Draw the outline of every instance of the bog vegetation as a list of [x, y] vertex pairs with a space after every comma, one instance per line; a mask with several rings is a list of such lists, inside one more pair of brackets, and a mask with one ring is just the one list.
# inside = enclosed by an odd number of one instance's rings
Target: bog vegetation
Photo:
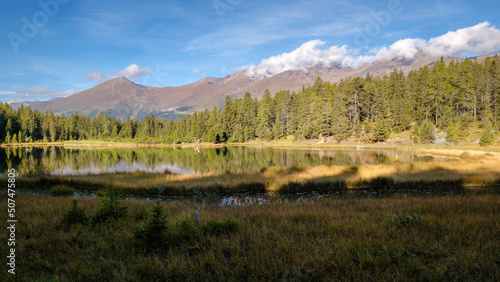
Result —
[[223, 108], [206, 109], [175, 121], [149, 116], [140, 121], [128, 119], [123, 121], [102, 113], [92, 118], [75, 113], [69, 116], [59, 116], [49, 112], [44, 113], [24, 107], [14, 111], [5, 103], [0, 110], [0, 143], [39, 141], [91, 140], [158, 142], [193, 142], [196, 138], [208, 142], [242, 142], [258, 138], [267, 140], [278, 139], [284, 136], [294, 135], [296, 139], [307, 139], [330, 136], [339, 142], [353, 135], [366, 141], [376, 142], [386, 140], [390, 133], [413, 130], [416, 142], [427, 143], [433, 142], [436, 128], [447, 133], [446, 138], [449, 143], [463, 142], [468, 136], [468, 127], [473, 122], [481, 123], [483, 130], [480, 145], [491, 144], [500, 125], [500, 57], [488, 58], [481, 64], [468, 59], [460, 63], [453, 62], [447, 65], [441, 60], [430, 67], [426, 66], [417, 71], [412, 71], [407, 75], [396, 69], [390, 75], [379, 78], [369, 75], [347, 79], [335, 84], [323, 82], [319, 77], [315, 84], [296, 93], [279, 92], [272, 96], [267, 90], [260, 101], [246, 93], [244, 97], [233, 100], [227, 98]]
[[[27, 280], [50, 281], [138, 280], [145, 281], [170, 280], [369, 280], [422, 280], [495, 281], [500, 275], [500, 242], [497, 238], [500, 231], [500, 196], [495, 194], [432, 197], [319, 199], [305, 202], [289, 201], [259, 205], [231, 206], [203, 205], [199, 213], [201, 219], [198, 223], [193, 217], [193, 212], [199, 208], [196, 203], [124, 200], [118, 205], [127, 208], [127, 212], [120, 217], [107, 216], [101, 220], [95, 220], [106, 206], [100, 199], [82, 198], [75, 200], [65, 197], [17, 195], [19, 215], [16, 256], [17, 274], [15, 278], [3, 271], [0, 275], [1, 281]], [[5, 254], [7, 246], [2, 243], [0, 250]], [[6, 213], [1, 213], [0, 220], [6, 221]]]

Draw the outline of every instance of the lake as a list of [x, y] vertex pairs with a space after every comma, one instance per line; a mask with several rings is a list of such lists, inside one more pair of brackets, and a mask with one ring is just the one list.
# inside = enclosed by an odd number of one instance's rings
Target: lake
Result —
[[84, 148], [48, 146], [39, 147], [0, 148], [0, 173], [5, 174], [8, 168], [15, 168], [17, 173], [24, 174], [79, 175], [90, 174], [133, 172], [188, 174], [196, 173], [201, 175], [210, 172], [250, 173], [257, 172], [270, 166], [290, 166], [305, 167], [321, 165], [332, 166], [336, 165], [349, 166], [368, 164], [412, 163], [417, 162], [440, 161], [446, 161], [446, 158], [438, 158], [430, 156], [419, 156], [414, 152], [390, 150], [338, 150], [316, 149], [274, 148], [238, 147], [208, 148], [132, 148], [88, 147]]

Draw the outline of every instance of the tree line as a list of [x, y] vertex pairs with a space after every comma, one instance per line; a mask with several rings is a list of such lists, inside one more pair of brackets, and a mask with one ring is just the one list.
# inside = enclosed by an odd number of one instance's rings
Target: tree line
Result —
[[329, 83], [318, 78], [314, 84], [297, 92], [281, 91], [272, 96], [267, 89], [260, 100], [247, 93], [241, 98], [231, 99], [227, 96], [223, 107], [203, 110], [176, 120], [166, 120], [150, 115], [139, 121], [130, 119], [122, 120], [110, 117], [107, 113], [101, 113], [93, 118], [77, 113], [67, 116], [57, 115], [49, 111], [43, 112], [22, 106], [14, 111], [5, 102], [0, 109], [0, 143], [79, 140], [135, 141], [142, 142], [192, 142], [198, 140], [209, 142], [243, 142], [256, 139], [272, 140], [292, 135], [297, 140], [331, 137], [340, 142], [352, 136], [375, 142], [386, 140], [390, 134], [412, 130], [418, 142], [432, 142], [436, 128], [447, 132], [447, 140], [451, 143], [463, 140], [471, 123], [480, 122], [483, 128], [484, 141], [488, 144], [492, 142], [493, 135], [500, 125], [500, 58], [496, 56], [481, 63], [470, 60], [446, 64], [442, 59], [433, 64], [410, 72], [406, 75], [400, 70], [394, 69], [390, 75], [379, 77], [369, 75], [345, 79], [337, 83]]

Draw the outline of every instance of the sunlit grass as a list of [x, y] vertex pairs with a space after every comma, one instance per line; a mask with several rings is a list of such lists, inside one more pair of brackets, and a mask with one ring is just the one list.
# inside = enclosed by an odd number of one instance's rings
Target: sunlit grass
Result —
[[151, 195], [173, 195], [180, 196], [241, 193], [247, 192], [268, 193], [283, 192], [281, 188], [299, 185], [304, 192], [316, 191], [319, 186], [321, 191], [344, 189], [370, 188], [371, 182], [376, 181], [380, 178], [386, 178], [395, 183], [395, 187], [421, 187], [420, 183], [426, 183], [425, 187], [432, 187], [433, 182], [440, 183], [444, 181], [455, 182], [461, 186], [456, 189], [462, 189], [461, 185], [470, 186], [497, 186], [500, 182], [500, 159], [497, 153], [483, 153], [471, 152], [468, 158], [458, 158], [445, 162], [427, 162], [404, 164], [390, 164], [350, 166], [319, 166], [303, 168], [293, 167], [269, 167], [257, 173], [239, 174], [210, 172], [203, 175], [194, 174], [184, 175], [175, 175], [167, 173], [153, 174], [140, 172], [132, 173], [100, 174], [96, 175], [19, 177], [20, 187], [35, 187], [34, 189], [50, 190], [53, 186], [63, 184], [74, 188], [92, 192], [103, 189], [108, 186], [118, 186], [124, 189], [126, 194]]

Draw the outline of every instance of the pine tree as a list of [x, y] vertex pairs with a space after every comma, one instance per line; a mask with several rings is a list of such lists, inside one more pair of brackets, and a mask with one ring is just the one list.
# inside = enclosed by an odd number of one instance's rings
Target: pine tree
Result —
[[487, 117], [483, 122], [483, 128], [481, 137], [479, 141], [480, 146], [485, 146], [493, 144], [494, 140], [494, 136], [492, 132], [493, 130], [491, 123]]
[[446, 133], [446, 138], [445, 136], [446, 141], [450, 144], [456, 144], [457, 142], [457, 135], [455, 129], [455, 123], [451, 121], [448, 126]]
[[76, 199], [74, 200], [73, 201], [73, 206], [69, 209], [64, 212], [62, 217], [61, 219], [61, 223], [67, 226], [69, 226], [75, 224], [87, 224], [89, 221], [89, 217], [86, 213], [86, 209], [79, 206], [78, 207], [78, 203]]
[[258, 109], [257, 124], [257, 133], [258, 137], [268, 140], [273, 139], [273, 134], [272, 130], [275, 121], [274, 102], [270, 96], [270, 92], [266, 89], [262, 98]]
[[11, 142], [11, 138], [10, 133], [11, 132], [7, 131], [4, 141], [4, 143], [9, 144]]
[[157, 200], [155, 205], [152, 210], [151, 218], [146, 222], [146, 226], [142, 229], [142, 233], [144, 237], [144, 239], [147, 244], [151, 244], [156, 246], [159, 245], [164, 244], [167, 236], [168, 230], [168, 223], [165, 217], [163, 208], [161, 205], [159, 200]]
[[101, 203], [101, 207], [95, 219], [97, 221], [101, 221], [110, 218], [116, 219], [125, 216], [129, 209], [125, 206], [120, 205], [120, 204], [124, 198], [123, 192], [121, 188], [115, 186], [111, 186], [106, 188], [104, 192], [98, 193], [97, 195], [100, 199]]
[[[221, 114], [222, 118], [222, 133], [229, 138], [229, 136], [232, 136], [235, 125], [234, 123], [235, 119], [235, 111], [233, 103], [229, 96], [226, 96], [224, 107]], [[227, 141], [227, 138], [224, 138], [224, 141]]]
[[457, 136], [457, 141], [460, 142], [466, 142], [467, 139], [469, 135], [469, 131], [470, 117], [466, 114], [462, 114], [460, 117], [458, 125]]
[[373, 137], [372, 141], [373, 140], [375, 142], [382, 142], [386, 141], [389, 137], [390, 135], [390, 131], [387, 123], [387, 119], [385, 118], [379, 118], [377, 122], [377, 123]]
[[432, 144], [435, 140], [435, 128], [433, 124], [427, 121], [423, 121], [421, 125], [418, 127], [417, 125], [416, 135], [418, 139], [421, 143], [428, 144]]

